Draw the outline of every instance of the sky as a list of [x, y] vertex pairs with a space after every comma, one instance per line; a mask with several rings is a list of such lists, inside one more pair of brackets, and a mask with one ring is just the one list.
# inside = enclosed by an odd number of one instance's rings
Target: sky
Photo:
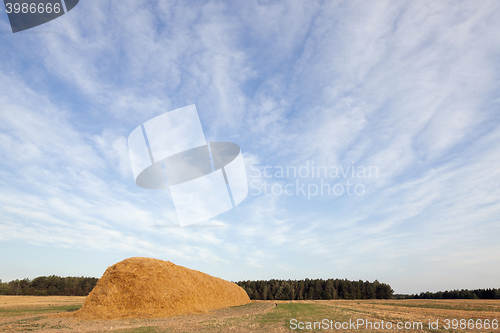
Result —
[[[162, 259], [232, 281], [270, 279], [338, 278], [389, 283], [397, 294], [456, 289], [500, 288], [500, 111], [500, 3], [496, 1], [202, 1], [82, 0], [71, 12], [41, 26], [13, 34], [4, 7], [0, 13], [0, 277], [5, 281], [47, 275], [100, 277], [109, 266], [128, 257], [142, 256]], [[249, 193], [245, 200], [232, 209], [199, 225], [181, 228], [170, 191], [142, 189], [135, 184], [127, 144], [128, 135], [138, 126], [162, 113], [195, 104], [207, 140], [239, 144], [245, 161]]]

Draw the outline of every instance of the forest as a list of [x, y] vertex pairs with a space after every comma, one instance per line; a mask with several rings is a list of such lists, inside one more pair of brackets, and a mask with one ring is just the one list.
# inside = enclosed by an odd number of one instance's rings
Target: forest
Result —
[[376, 280], [374, 282], [362, 281], [354, 281], [335, 279], [307, 279], [303, 280], [279, 280], [241, 281], [236, 283], [247, 292], [251, 300], [320, 300], [343, 299], [389, 299], [393, 297], [393, 289], [387, 284], [381, 283]]
[[41, 276], [31, 280], [26, 278], [21, 280], [14, 280], [7, 283], [0, 283], [0, 295], [23, 295], [46, 296], [87, 296], [92, 291], [98, 280], [97, 278], [89, 277], [61, 277], [53, 275], [51, 276]]
[[436, 293], [428, 292], [423, 292], [419, 294], [411, 295], [395, 295], [395, 298], [406, 299], [500, 299], [500, 289], [491, 288], [489, 289], [482, 289], [468, 290], [464, 289], [460, 290], [444, 291], [434, 292]]

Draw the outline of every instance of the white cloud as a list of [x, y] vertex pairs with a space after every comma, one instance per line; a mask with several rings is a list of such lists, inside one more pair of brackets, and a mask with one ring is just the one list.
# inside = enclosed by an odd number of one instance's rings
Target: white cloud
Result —
[[[341, 274], [363, 279], [392, 278], [401, 290], [426, 287], [446, 288], [446, 276], [471, 267], [481, 268], [490, 277], [499, 271], [492, 265], [499, 255], [493, 239], [498, 235], [497, 219], [500, 202], [498, 162], [498, 60], [500, 41], [498, 17], [499, 5], [495, 2], [392, 2], [350, 3], [246, 2], [241, 4], [209, 2], [195, 6], [182, 2], [123, 1], [115, 4], [89, 0], [53, 24], [60, 33], [6, 41], [8, 47], [0, 51], [6, 60], [0, 71], [0, 159], [1, 209], [6, 219], [0, 223], [2, 238], [42, 244], [50, 243], [169, 256], [186, 262], [199, 260], [221, 268], [237, 265], [242, 273], [298, 276], [305, 269], [312, 274]], [[175, 224], [177, 218], [169, 196], [135, 188], [129, 166], [126, 137], [133, 128], [157, 115], [196, 102], [207, 139], [240, 143], [249, 169], [251, 161], [267, 165], [302, 165], [308, 160], [320, 165], [361, 165], [378, 167], [379, 178], [363, 180], [368, 192], [359, 198], [250, 197], [235, 209], [216, 218], [227, 228], [201, 229], [149, 228]], [[34, 64], [28, 72], [14, 56], [13, 45], [19, 46], [20, 57]], [[422, 270], [426, 264], [433, 264], [434, 272]], [[6, 63], [19, 73], [7, 74]], [[431, 282], [438, 276], [442, 284]]]

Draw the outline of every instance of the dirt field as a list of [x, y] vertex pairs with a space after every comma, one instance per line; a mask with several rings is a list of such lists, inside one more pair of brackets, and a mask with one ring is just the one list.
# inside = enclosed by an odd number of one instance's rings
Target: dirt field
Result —
[[[0, 332], [117, 332], [121, 333], [160, 332], [314, 332], [322, 331], [329, 332], [472, 332], [500, 332], [500, 328], [495, 328], [494, 323], [500, 319], [500, 300], [410, 300], [296, 301], [290, 302], [256, 301], [246, 305], [200, 314], [160, 319], [142, 319], [79, 321], [72, 318], [60, 317], [58, 313], [65, 313], [79, 309], [85, 297], [46, 297], [0, 296]], [[489, 328], [484, 327], [485, 319], [489, 320]], [[439, 326], [429, 328], [429, 321]], [[474, 329], [465, 327], [474, 324]], [[389, 322], [393, 329], [388, 329]], [[397, 328], [398, 323], [403, 327]]]

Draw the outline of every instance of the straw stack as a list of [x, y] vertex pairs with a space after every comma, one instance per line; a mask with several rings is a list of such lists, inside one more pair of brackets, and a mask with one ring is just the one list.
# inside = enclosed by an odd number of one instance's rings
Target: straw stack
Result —
[[218, 278], [165, 261], [148, 258], [134, 257], [122, 261], [108, 268], [95, 287], [86, 299], [81, 309], [71, 314], [79, 319], [111, 319], [134, 318], [153, 318], [166, 317], [205, 312], [216, 309], [249, 303], [250, 299], [244, 290], [235, 284]]

